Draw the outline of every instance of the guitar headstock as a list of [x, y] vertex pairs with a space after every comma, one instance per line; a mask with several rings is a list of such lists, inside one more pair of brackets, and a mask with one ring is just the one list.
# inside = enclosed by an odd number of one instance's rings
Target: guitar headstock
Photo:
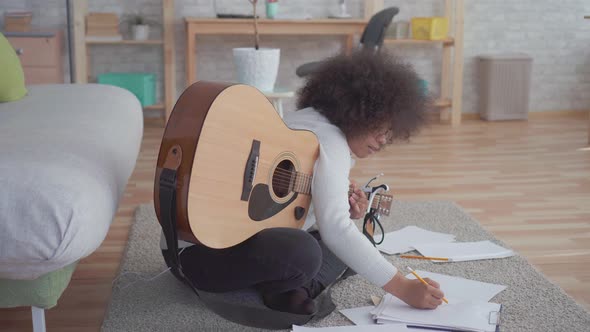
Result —
[[[369, 181], [362, 189], [365, 195], [370, 201], [372, 196], [373, 197], [370, 208], [374, 210], [375, 214], [389, 216], [393, 200], [393, 196], [379, 193], [380, 192], [387, 192], [390, 188], [385, 184], [383, 184], [373, 187], [368, 186], [368, 184], [383, 174], [380, 174]], [[352, 193], [352, 189], [348, 191], [349, 197]]]
[[393, 200], [393, 196], [391, 195], [380, 194], [376, 194], [371, 205], [371, 208], [376, 210], [378, 214], [382, 215], [389, 216]]

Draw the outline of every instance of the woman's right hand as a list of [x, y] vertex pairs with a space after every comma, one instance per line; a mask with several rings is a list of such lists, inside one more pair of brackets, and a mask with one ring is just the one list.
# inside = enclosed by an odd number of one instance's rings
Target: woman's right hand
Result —
[[435, 309], [441, 304], [444, 293], [438, 288], [440, 287], [438, 283], [428, 278], [423, 279], [430, 285], [426, 285], [416, 279], [408, 279], [399, 272], [382, 288], [386, 291], [397, 297], [409, 305], [416, 308], [423, 309]]

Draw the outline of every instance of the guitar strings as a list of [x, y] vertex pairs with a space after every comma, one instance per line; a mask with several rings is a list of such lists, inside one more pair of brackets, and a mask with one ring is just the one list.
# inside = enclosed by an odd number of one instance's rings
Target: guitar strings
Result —
[[[312, 175], [294, 170], [290, 170], [282, 168], [276, 167], [273, 173], [273, 179], [277, 178], [278, 179], [283, 180], [282, 184], [289, 186], [293, 180], [292, 176], [295, 176], [294, 183], [301, 185], [306, 185], [304, 186], [311, 185], [304, 182], [310, 183], [313, 177]], [[270, 163], [261, 162], [258, 164], [264, 166], [268, 166], [275, 165]], [[285, 190], [290, 188], [286, 187]]]
[[[312, 177], [302, 173], [295, 171], [291, 171], [283, 169], [277, 168], [275, 171], [273, 178], [273, 184], [286, 184], [290, 185], [292, 184], [296, 185], [299, 184], [303, 184], [307, 185], [312, 178]], [[349, 190], [349, 194], [352, 193], [352, 190]], [[299, 177], [300, 174], [302, 174], [302, 178]], [[304, 182], [308, 182], [307, 184]], [[292, 176], [295, 175], [295, 177]]]
[[[312, 183], [306, 183], [303, 181], [299, 182], [298, 179], [295, 179], [295, 182], [290, 182], [294, 179], [291, 176], [295, 173], [282, 169], [276, 169], [279, 170], [283, 170], [283, 176], [277, 176], [273, 177], [272, 186], [275, 189], [291, 191], [291, 190], [295, 191], [294, 189], [299, 185], [303, 185], [305, 190], [308, 186], [310, 187]], [[381, 202], [381, 195], [378, 194], [377, 200], [374, 200], [370, 208], [375, 208], [379, 206]], [[349, 196], [354, 192], [350, 189], [348, 193]], [[285, 177], [286, 174], [288, 174], [288, 177]]]
[[[300, 179], [298, 176], [299, 172], [295, 172], [289, 171], [282, 169], [277, 169], [276, 176], [273, 176], [273, 184], [278, 185], [287, 185], [289, 186], [304, 185], [306, 186], [311, 184], [310, 181], [313, 177], [304, 177]], [[288, 187], [280, 187], [283, 189], [288, 189]], [[353, 190], [349, 190], [349, 194], [351, 194]], [[292, 176], [295, 175], [295, 177]]]
[[[282, 179], [289, 181], [291, 181], [291, 178], [294, 174], [296, 177], [295, 181], [310, 181], [313, 177], [312, 175], [294, 170], [289, 170], [282, 168], [276, 167], [273, 173], [273, 174], [282, 175]], [[274, 162], [273, 164], [261, 162], [260, 161], [259, 165], [266, 166], [274, 165]]]
[[[277, 168], [273, 174], [273, 183], [278, 184], [287, 184], [291, 185], [292, 184], [296, 185], [298, 184], [310, 184], [310, 182], [313, 177], [309, 175], [295, 171], [286, 170], [286, 169]], [[349, 190], [349, 194], [352, 193], [352, 190]]]
[[273, 175], [273, 179], [275, 178], [284, 180], [293, 181], [306, 181], [311, 180], [311, 177], [301, 177], [296, 173], [278, 172], [274, 172]]
[[[310, 174], [305, 173], [296, 171], [297, 170], [290, 170], [278, 167], [276, 167], [274, 172], [280, 172], [284, 174], [290, 174], [294, 173], [307, 177], [311, 178], [314, 177]], [[258, 165], [261, 166], [265, 166], [269, 167], [274, 165], [276, 164], [272, 163], [259, 162]]]
[[272, 180], [273, 186], [279, 189], [291, 190], [291, 188], [299, 187], [303, 187], [301, 191], [308, 192], [307, 188], [311, 189], [311, 182], [312, 176], [302, 173], [296, 171], [288, 170], [280, 168], [276, 168], [273, 174]]
[[[311, 181], [314, 176], [294, 170], [290, 170], [282, 168], [276, 167], [273, 173], [272, 182], [273, 188], [281, 190], [294, 191], [295, 188], [302, 187], [300, 192], [306, 193], [311, 190]], [[377, 201], [373, 201], [372, 208], [375, 206], [379, 206], [381, 201], [381, 195], [378, 194], [378, 198]], [[354, 192], [350, 189], [348, 193], [349, 196]], [[267, 166], [271, 164], [266, 163], [260, 163]]]

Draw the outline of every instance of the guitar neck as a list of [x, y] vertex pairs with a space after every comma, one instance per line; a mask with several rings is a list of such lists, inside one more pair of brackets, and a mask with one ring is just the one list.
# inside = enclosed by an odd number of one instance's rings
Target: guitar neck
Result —
[[[391, 207], [393, 200], [393, 196], [389, 195], [382, 194], [377, 193], [375, 196], [371, 205], [371, 208], [377, 210], [377, 213], [382, 215], [389, 216]], [[369, 195], [367, 192], [367, 196]]]
[[[393, 199], [392, 195], [381, 194], [377, 193], [374, 198], [371, 204], [371, 209], [375, 209], [379, 214], [387, 216], [389, 215]], [[365, 196], [369, 199], [371, 193], [364, 192]], [[352, 193], [351, 189], [348, 191], [349, 197]]]
[[289, 186], [292, 191], [302, 194], [307, 195], [311, 195], [311, 189], [312, 177], [311, 175], [299, 172], [293, 172], [291, 177]]
[[[292, 191], [306, 195], [311, 195], [311, 190], [312, 177], [311, 175], [298, 172], [293, 172], [290, 182], [290, 188]], [[371, 209], [375, 209], [379, 214], [387, 216], [389, 215], [393, 199], [393, 196], [389, 195], [382, 194], [376, 193], [371, 205]], [[350, 189], [347, 195], [352, 195], [352, 191]], [[368, 199], [371, 193], [365, 193]]]

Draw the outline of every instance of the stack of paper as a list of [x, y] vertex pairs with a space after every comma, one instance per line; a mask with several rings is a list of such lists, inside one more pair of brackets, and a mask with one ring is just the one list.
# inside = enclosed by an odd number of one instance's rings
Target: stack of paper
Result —
[[[448, 262], [466, 261], [488, 259], [503, 258], [513, 256], [514, 252], [512, 250], [504, 248], [489, 241], [481, 241], [477, 242], [447, 243], [442, 243], [418, 244], [413, 247], [423, 255], [430, 257], [440, 257], [449, 258]], [[432, 260], [435, 262], [441, 262], [439, 261]]]
[[415, 226], [408, 226], [402, 229], [392, 232], [386, 233], [383, 243], [377, 246], [378, 249], [383, 252], [390, 255], [411, 251], [415, 249], [415, 245], [421, 244], [444, 243], [453, 242], [456, 237], [452, 234], [441, 233], [425, 230]]
[[[420, 313], [426, 313], [443, 309], [448, 315], [462, 315], [465, 309], [465, 304], [478, 306], [490, 300], [495, 296], [506, 288], [506, 286], [488, 283], [452, 276], [417, 270], [415, 272], [423, 278], [430, 278], [436, 281], [440, 284], [440, 288], [444, 293], [450, 304], [443, 304], [434, 310], [424, 310], [411, 308], [398, 299], [394, 298], [390, 295], [386, 295], [386, 298], [393, 298], [393, 302], [398, 306], [403, 308], [407, 311], [414, 311]], [[365, 306], [365, 307], [342, 309], [341, 313], [357, 325], [374, 325], [378, 321], [384, 323], [389, 323], [393, 321], [387, 317], [378, 317], [375, 313], [377, 307], [371, 306]], [[490, 314], [490, 321], [494, 321], [495, 312]], [[500, 305], [492, 304], [491, 307], [494, 309]], [[405, 277], [414, 278], [413, 274], [409, 274]], [[457, 311], [450, 313], [447, 311]], [[437, 324], [442, 324], [442, 321]]]
[[[450, 303], [454, 303], [479, 301], [486, 302], [490, 300], [495, 296], [506, 288], [506, 286], [502, 285], [488, 283], [452, 276], [425, 271], [417, 270], [415, 271], [421, 278], [429, 278], [439, 283], [441, 289]], [[414, 275], [411, 273], [405, 276], [410, 279], [415, 279]]]
[[388, 324], [386, 325], [374, 325], [369, 327], [365, 326], [346, 326], [324, 327], [315, 328], [309, 327], [305, 327], [293, 325], [292, 331], [295, 332], [399, 332], [410, 331], [405, 324]]
[[364, 325], [372, 325], [376, 323], [371, 313], [375, 308], [375, 306], [365, 306], [361, 307], [344, 309], [341, 309], [340, 312], [351, 321], [355, 324], [363, 326]]
[[381, 302], [372, 312], [373, 317], [375, 318], [377, 323], [385, 324], [392, 323], [401, 323], [405, 324], [410, 328], [415, 327], [441, 329], [449, 329], [461, 331], [473, 331], [492, 332], [496, 331], [498, 315], [501, 308], [500, 304], [478, 301], [453, 303], [441, 305], [436, 310], [424, 310], [412, 308], [398, 299], [387, 293]]

